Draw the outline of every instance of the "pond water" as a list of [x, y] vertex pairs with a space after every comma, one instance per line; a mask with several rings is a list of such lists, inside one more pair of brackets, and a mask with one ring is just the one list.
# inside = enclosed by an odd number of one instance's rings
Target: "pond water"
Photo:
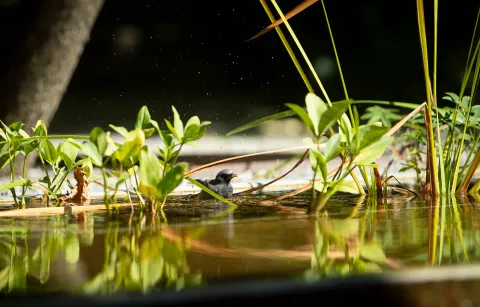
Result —
[[36, 217], [0, 218], [0, 288], [4, 292], [34, 293], [39, 292], [73, 292], [79, 294], [112, 294], [122, 291], [137, 291], [146, 292], [160, 288], [171, 288], [179, 290], [236, 280], [269, 280], [280, 278], [315, 280], [332, 276], [380, 272], [412, 267], [423, 267], [431, 263], [435, 265], [474, 263], [480, 262], [480, 222], [479, 211], [473, 200], [436, 205], [421, 199], [391, 199], [385, 204], [363, 198], [337, 197], [329, 203], [327, 210], [316, 216], [307, 216], [304, 211], [309, 202], [308, 195], [291, 197], [274, 206], [262, 206], [257, 204], [273, 195], [261, 195], [235, 199], [240, 205], [236, 211], [214, 201], [195, 203], [184, 198], [174, 198], [171, 204], [167, 203], [163, 214], [151, 215], [123, 210], [117, 215], [109, 216], [104, 212], [94, 212]]

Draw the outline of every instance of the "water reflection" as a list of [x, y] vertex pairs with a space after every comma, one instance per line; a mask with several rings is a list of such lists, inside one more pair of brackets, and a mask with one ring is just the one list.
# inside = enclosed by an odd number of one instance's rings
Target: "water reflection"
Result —
[[480, 251], [477, 247], [480, 236], [479, 225], [480, 217], [476, 206], [467, 202], [433, 203], [419, 200], [404, 202], [381, 202], [360, 199], [356, 202], [338, 202], [318, 217], [293, 215], [270, 215], [259, 218], [239, 219], [235, 211], [227, 210], [216, 212], [203, 220], [193, 217], [191, 222], [185, 224], [185, 217], [181, 215], [179, 223], [173, 211], [153, 217], [139, 213], [118, 216], [113, 220], [100, 213], [91, 212], [72, 215], [26, 218], [0, 219], [0, 288], [2, 292], [63, 292], [67, 291], [88, 294], [113, 294], [120, 291], [133, 291], [148, 292], [155, 288], [169, 288], [180, 290], [188, 286], [194, 286], [234, 279], [271, 278], [279, 276], [312, 280], [334, 276], [380, 272], [408, 267], [480, 262]]

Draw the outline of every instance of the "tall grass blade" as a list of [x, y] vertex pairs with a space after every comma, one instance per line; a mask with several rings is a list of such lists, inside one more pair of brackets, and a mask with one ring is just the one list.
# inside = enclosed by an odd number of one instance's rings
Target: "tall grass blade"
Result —
[[[313, 4], [319, 1], [317, 0], [304, 0], [301, 4], [297, 5], [294, 9], [285, 14], [285, 16], [287, 20], [291, 18], [300, 13]], [[271, 20], [272, 24], [271, 24], [248, 40], [246, 41], [250, 41], [255, 39], [265, 34], [274, 28], [282, 24], [284, 22], [281, 18], [277, 20], [271, 18]], [[262, 4], [262, 5], [266, 5], [265, 1], [261, 0]]]
[[[314, 92], [313, 88], [308, 79], [297, 58], [294, 53], [283, 32], [280, 27], [275, 27], [276, 31], [282, 42], [293, 62], [296, 68], [310, 93], [314, 93]], [[265, 0], [260, 0], [261, 3], [271, 22], [273, 22], [275, 19]]]
[[431, 187], [431, 194], [435, 196], [438, 194], [439, 189], [438, 174], [436, 160], [436, 155], [435, 142], [433, 130], [432, 114], [432, 110], [435, 105], [429, 74], [428, 55], [425, 26], [424, 9], [423, 0], [417, 0], [417, 19], [419, 31], [422, 56], [424, 71], [424, 76], [426, 88], [427, 100], [426, 117], [427, 139], [428, 141], [427, 146], [427, 150], [430, 154], [428, 155], [429, 175], [430, 173], [429, 179]]

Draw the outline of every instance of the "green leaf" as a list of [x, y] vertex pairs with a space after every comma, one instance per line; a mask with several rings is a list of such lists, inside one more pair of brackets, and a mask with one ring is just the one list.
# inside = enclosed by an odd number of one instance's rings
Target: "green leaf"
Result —
[[342, 101], [338, 102], [332, 103], [332, 106], [327, 109], [321, 116], [318, 127], [318, 135], [322, 134], [328, 129], [338, 120], [342, 117], [348, 108], [349, 104], [350, 106], [351, 101]]
[[99, 155], [102, 156], [104, 155], [108, 145], [106, 135], [104, 131], [99, 127], [94, 127], [91, 132], [90, 135], [90, 141], [97, 147]]
[[33, 129], [35, 137], [36, 136], [47, 136], [47, 130], [46, 126], [42, 120], [38, 120], [35, 127]]
[[48, 163], [53, 166], [55, 163], [58, 157], [57, 152], [55, 147], [51, 141], [47, 139], [43, 140], [43, 147], [40, 153], [41, 154], [43, 159]]
[[181, 142], [181, 138], [178, 134], [174, 127], [169, 120], [165, 119], [164, 119], [167, 126], [167, 127], [174, 136], [179, 142]]
[[24, 179], [17, 181], [1, 185], [0, 186], [0, 191], [6, 190], [14, 188], [18, 186], [21, 186], [26, 184], [28, 180]]
[[111, 128], [119, 134], [125, 138], [129, 137], [128, 136], [128, 130], [126, 128], [112, 125], [110, 123], [109, 127]]
[[232, 130], [226, 134], [226, 136], [230, 136], [258, 126], [259, 125], [272, 120], [276, 120], [285, 118], [290, 117], [296, 114], [293, 110], [288, 110], [286, 111], [285, 111], [266, 116], [248, 123], [241, 126]]
[[65, 250], [65, 259], [68, 263], [72, 264], [76, 264], [79, 260], [80, 252], [80, 242], [75, 232], [71, 237], [68, 238], [66, 243]]
[[113, 153], [112, 157], [118, 161], [124, 164], [128, 164], [128, 162], [131, 162], [130, 159], [133, 159], [133, 161], [137, 161], [139, 152], [145, 141], [145, 137], [144, 130], [140, 129], [139, 127], [134, 130], [129, 132], [127, 136], [124, 144]]
[[82, 146], [82, 150], [91, 160], [94, 165], [98, 167], [102, 167], [103, 165], [103, 158], [98, 151], [97, 146], [92, 142], [88, 140], [88, 141], [83, 142]]
[[393, 137], [389, 136], [382, 136], [382, 138], [376, 142], [362, 149], [355, 157], [354, 162], [358, 165], [366, 165], [370, 164], [375, 161], [380, 157], [381, 157], [388, 145], [390, 145], [393, 141]]
[[384, 252], [381, 246], [372, 243], [368, 243], [361, 246], [360, 251], [360, 256], [365, 259], [371, 261], [378, 263], [382, 263], [382, 264], [386, 263], [386, 257]]
[[19, 132], [22, 126], [24, 126], [24, 124], [20, 121], [16, 121], [12, 123], [9, 126], [10, 130], [15, 132]]
[[325, 145], [325, 147], [324, 154], [326, 162], [330, 161], [337, 156], [338, 156], [341, 151], [340, 140], [340, 134], [336, 134], [331, 137], [330, 138]]
[[194, 185], [198, 187], [204, 191], [209, 194], [213, 197], [234, 208], [237, 208], [238, 206], [232, 202], [222, 197], [211, 190], [204, 186], [196, 180], [191, 178], [191, 177], [184, 178]]
[[172, 108], [174, 115], [174, 128], [176, 132], [179, 137], [178, 139], [180, 142], [184, 135], [184, 127], [180, 117], [175, 107], [173, 105]]
[[328, 173], [327, 164], [324, 155], [315, 149], [310, 149], [310, 160], [312, 165], [312, 169], [315, 171], [320, 171], [323, 181], [326, 182]]
[[316, 95], [312, 93], [308, 93], [305, 98], [306, 106], [309, 118], [310, 118], [313, 125], [314, 130], [314, 134], [315, 136], [319, 136], [320, 134], [318, 130], [321, 116], [328, 108], [324, 101], [319, 97]]
[[40, 144], [39, 140], [32, 140], [30, 139], [22, 143], [21, 148], [18, 149], [21, 150], [25, 156], [29, 155], [31, 152], [38, 148], [39, 144]]
[[137, 115], [136, 123], [135, 124], [135, 128], [145, 129], [146, 128], [150, 128], [151, 116], [147, 107], [148, 106], [143, 106], [139, 111]]
[[69, 138], [65, 140], [67, 141], [66, 142], [77, 148], [77, 150], [82, 150], [82, 144], [79, 143], [73, 139]]
[[141, 192], [148, 197], [156, 197], [158, 193], [158, 185], [162, 178], [162, 168], [159, 160], [155, 154], [150, 150], [149, 150], [147, 146], [143, 146], [140, 152], [139, 158], [140, 164], [140, 183], [139, 187]]
[[171, 192], [179, 185], [180, 185], [183, 180], [184, 176], [184, 170], [186, 166], [186, 163], [179, 163], [179, 164], [172, 168], [159, 183], [158, 188], [157, 197], [160, 198], [166, 196]]
[[[388, 130], [389, 128], [376, 125], [375, 123], [370, 123], [372, 124], [361, 125], [355, 135], [354, 141], [351, 146], [353, 146], [351, 150], [354, 155], [364, 148], [378, 141]], [[358, 140], [358, 143], [355, 141]]]
[[198, 124], [190, 124], [185, 130], [184, 137], [183, 135], [182, 142], [185, 142], [183, 143], [196, 139], [196, 137], [200, 131], [200, 125]]
[[298, 105], [289, 103], [286, 103], [285, 105], [290, 108], [300, 117], [303, 122], [312, 133], [312, 134], [317, 135], [315, 132], [315, 130], [312, 122], [306, 110]]
[[153, 134], [154, 134], [155, 130], [152, 126], [158, 129], [158, 123], [154, 121], [152, 121], [151, 116], [147, 107], [148, 106], [143, 106], [139, 111], [137, 115], [137, 119], [135, 124], [135, 128], [139, 128], [143, 130], [146, 139], [150, 138]]
[[70, 142], [65, 141], [59, 144], [58, 154], [62, 159], [67, 167], [69, 171], [73, 169], [73, 165], [75, 162], [77, 156], [78, 150], [78, 148]]

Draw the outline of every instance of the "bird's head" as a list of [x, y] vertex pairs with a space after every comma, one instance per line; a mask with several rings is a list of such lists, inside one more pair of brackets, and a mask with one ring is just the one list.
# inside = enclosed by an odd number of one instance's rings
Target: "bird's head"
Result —
[[236, 177], [238, 176], [231, 171], [231, 170], [226, 169], [221, 171], [216, 175], [216, 179], [220, 181], [221, 182], [229, 183], [230, 182], [232, 178]]

